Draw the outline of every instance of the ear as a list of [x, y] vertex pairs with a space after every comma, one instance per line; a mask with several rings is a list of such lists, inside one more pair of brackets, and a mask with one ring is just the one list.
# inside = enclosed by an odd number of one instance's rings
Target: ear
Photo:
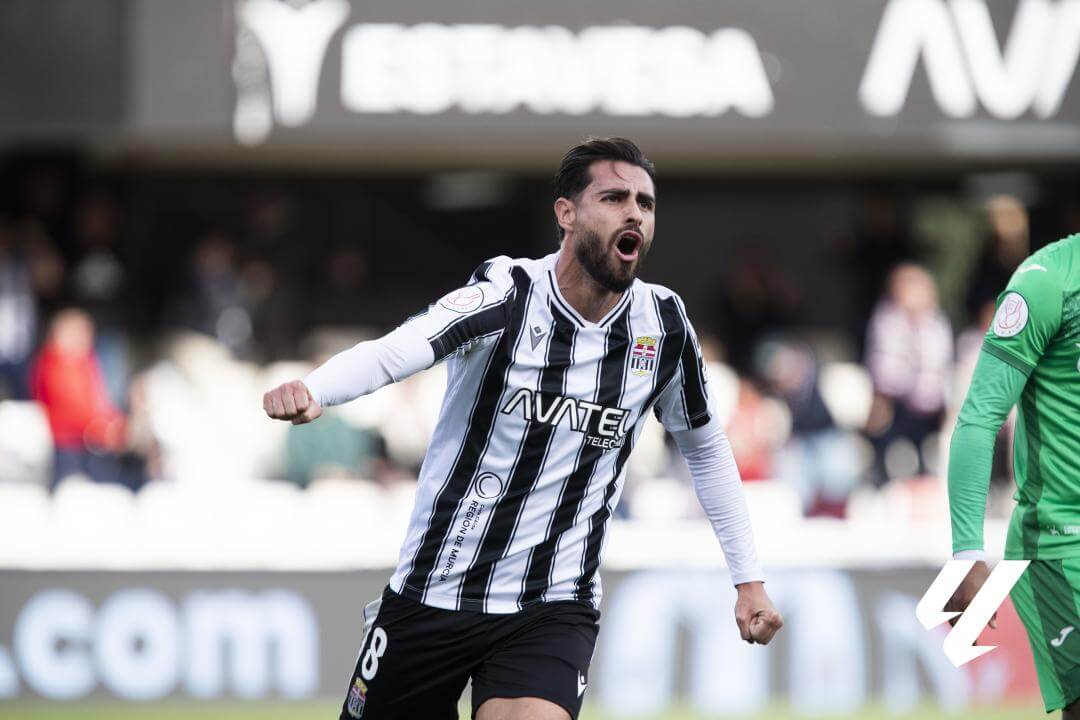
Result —
[[576, 218], [576, 207], [572, 201], [564, 197], [559, 197], [554, 204], [554, 212], [557, 223], [565, 232], [572, 232]]

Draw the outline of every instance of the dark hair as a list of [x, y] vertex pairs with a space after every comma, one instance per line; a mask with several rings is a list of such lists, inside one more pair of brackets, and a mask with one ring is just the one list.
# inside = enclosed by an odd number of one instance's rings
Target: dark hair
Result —
[[[554, 199], [564, 197], [574, 201], [592, 180], [589, 168], [593, 162], [605, 160], [622, 161], [642, 168], [655, 182], [655, 166], [631, 140], [621, 137], [600, 138], [590, 137], [583, 142], [573, 147], [564, 155], [554, 179]], [[560, 240], [564, 234], [562, 228], [557, 226]]]

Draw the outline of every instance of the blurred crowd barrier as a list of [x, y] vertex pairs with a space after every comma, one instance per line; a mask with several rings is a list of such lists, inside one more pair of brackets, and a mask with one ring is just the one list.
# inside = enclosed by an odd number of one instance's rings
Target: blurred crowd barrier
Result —
[[[1024, 630], [1008, 602], [998, 614], [998, 628], [982, 638], [999, 648], [960, 668], [953, 667], [941, 650], [946, 630], [924, 631], [915, 619], [914, 606], [936, 570], [903, 563], [887, 569], [769, 568], [769, 592], [785, 618], [785, 628], [768, 647], [748, 645], [740, 639], [732, 614], [735, 592], [725, 571], [669, 565], [665, 567], [605, 570], [600, 639], [589, 673], [586, 701], [616, 718], [654, 717], [679, 704], [707, 717], [745, 717], [788, 702], [798, 715], [858, 714], [872, 703], [900, 715], [930, 704], [950, 710], [1009, 703], [1037, 707], [1036, 679]], [[363, 636], [363, 604], [379, 595], [387, 577], [383, 570], [280, 572], [239, 571], [96, 572], [0, 570], [0, 715], [6, 701], [34, 699], [64, 701], [117, 699], [142, 702], [169, 699], [279, 699], [340, 698]]]

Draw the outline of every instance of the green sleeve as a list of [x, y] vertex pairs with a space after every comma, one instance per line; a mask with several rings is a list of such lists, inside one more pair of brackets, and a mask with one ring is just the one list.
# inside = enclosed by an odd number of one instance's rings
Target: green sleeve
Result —
[[1049, 341], [1057, 334], [1061, 320], [1063, 296], [1061, 270], [1051, 256], [1041, 252], [1026, 260], [1013, 275], [1007, 287], [998, 298], [995, 315], [986, 335], [983, 349], [1028, 375], [1042, 356]]
[[985, 344], [981, 352], [951, 440], [948, 467], [948, 490], [952, 531], [953, 552], [982, 549], [984, 517], [996, 435], [1011, 409], [1019, 399], [1027, 380], [1028, 374], [1002, 358]]

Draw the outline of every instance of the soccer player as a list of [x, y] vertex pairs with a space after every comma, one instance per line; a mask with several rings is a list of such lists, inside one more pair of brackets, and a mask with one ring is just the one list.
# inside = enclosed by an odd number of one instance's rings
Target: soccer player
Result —
[[343, 403], [446, 359], [449, 380], [441, 412], [420, 473], [415, 505], [397, 569], [381, 598], [365, 608], [365, 635], [340, 718], [444, 720], [457, 717], [456, 706], [467, 680], [471, 678], [473, 715], [480, 720], [561, 720], [578, 716], [597, 635], [601, 589], [598, 569], [606, 529], [621, 492], [624, 466], [651, 410], [674, 436], [689, 466], [698, 497], [722, 545], [737, 592], [736, 623], [744, 641], [766, 644], [783, 623], [764, 589], [733, 454], [709, 398], [698, 344], [680, 298], [669, 289], [635, 279], [653, 240], [656, 203], [653, 165], [630, 140], [612, 138], [588, 140], [567, 152], [555, 177], [554, 214], [561, 238], [559, 251], [537, 260], [497, 257], [482, 263], [467, 282], [385, 336], [344, 351], [305, 377], [265, 393], [264, 408], [271, 417], [301, 423], [317, 419], [325, 406]]
[[948, 477], [954, 558], [977, 561], [945, 609], [963, 612], [989, 575], [983, 554], [983, 521], [996, 433], [1014, 404], [1019, 403], [1013, 455], [1017, 505], [1010, 520], [1004, 559], [1032, 561], [1010, 594], [1015, 607], [1028, 632], [1046, 711], [1062, 708], [1065, 720], [1080, 719], [1080, 642], [1078, 606], [1080, 599], [1080, 235], [1073, 235], [1041, 249], [1021, 264], [1000, 296], [951, 443]]

